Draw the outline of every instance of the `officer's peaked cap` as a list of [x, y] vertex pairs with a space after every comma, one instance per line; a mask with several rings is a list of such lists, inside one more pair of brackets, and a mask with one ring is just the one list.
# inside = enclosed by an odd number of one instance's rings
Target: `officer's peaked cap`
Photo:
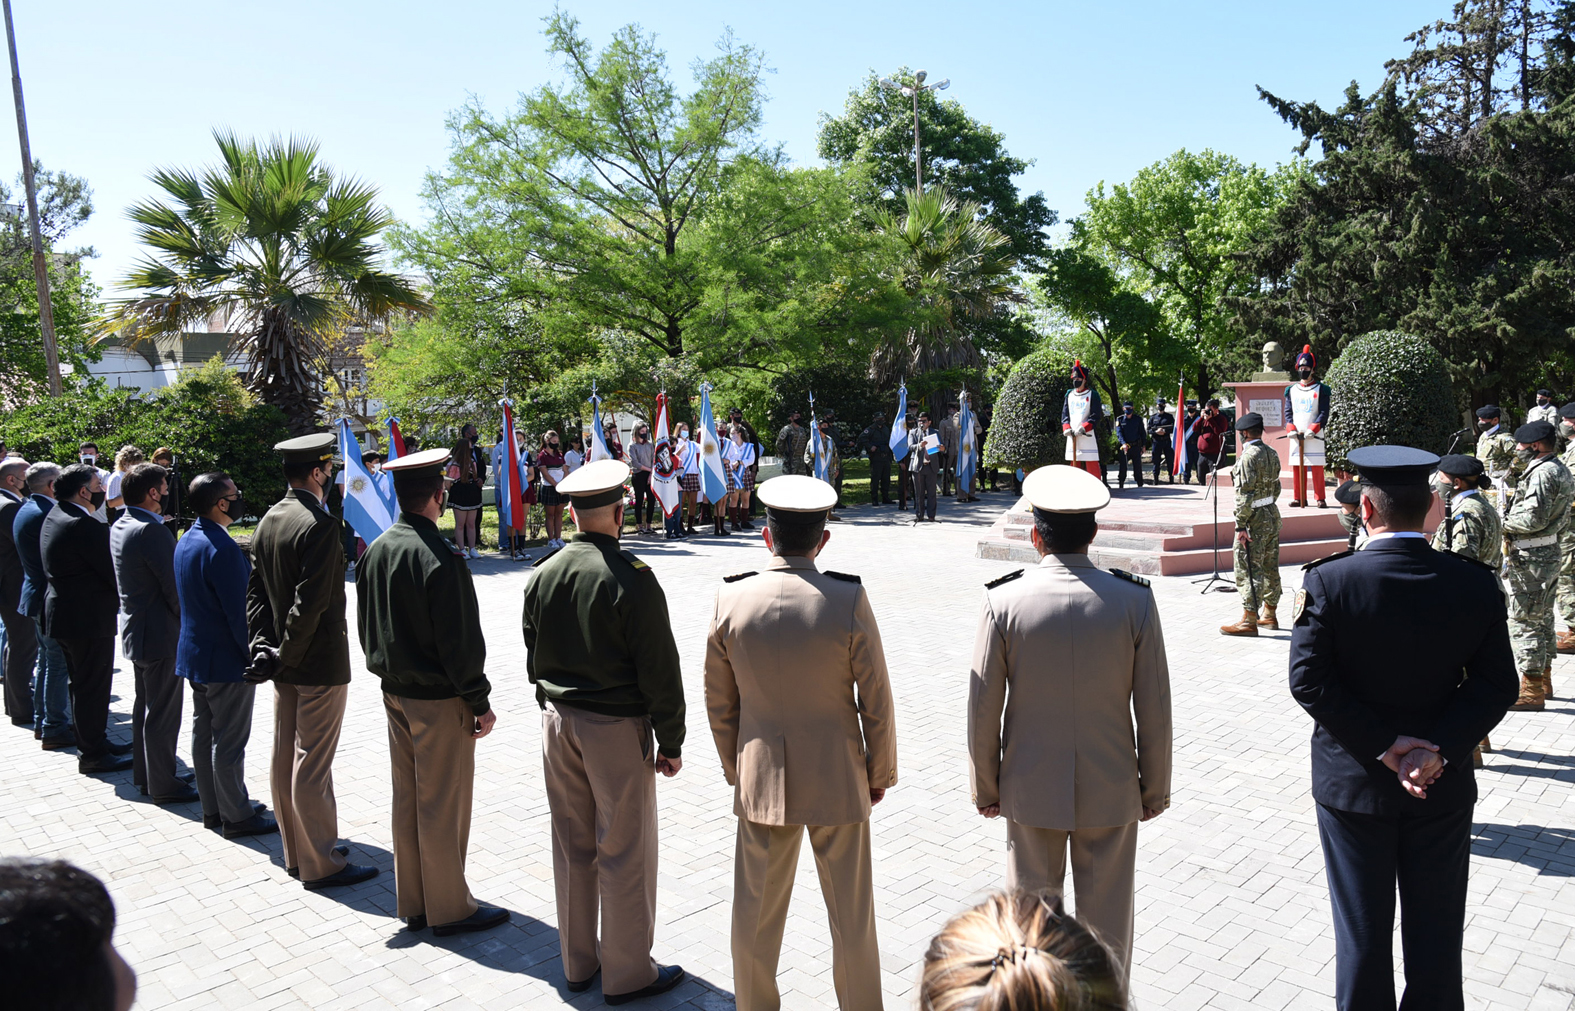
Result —
[[1362, 484], [1382, 487], [1427, 486], [1430, 474], [1438, 467], [1440, 459], [1436, 454], [1412, 447], [1381, 445], [1353, 449], [1348, 455], [1348, 462], [1360, 472]]
[[1095, 512], [1109, 504], [1111, 496], [1108, 486], [1088, 472], [1070, 465], [1055, 464], [1037, 468], [1023, 480], [1023, 493], [1035, 510], [1061, 514]]

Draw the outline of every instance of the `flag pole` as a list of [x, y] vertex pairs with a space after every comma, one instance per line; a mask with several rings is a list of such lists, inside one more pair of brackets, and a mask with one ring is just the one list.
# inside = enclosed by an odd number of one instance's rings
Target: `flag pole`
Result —
[[42, 242], [33, 159], [31, 153], [10, 0], [0, 0], [3, 4], [19, 137], [22, 168], [28, 213], [40, 326], [48, 373], [49, 390], [52, 396], [62, 396], [62, 382], [46, 260]]

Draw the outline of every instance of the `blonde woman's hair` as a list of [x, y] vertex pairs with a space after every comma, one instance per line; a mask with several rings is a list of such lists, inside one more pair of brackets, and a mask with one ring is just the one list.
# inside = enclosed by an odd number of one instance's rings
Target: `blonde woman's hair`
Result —
[[132, 465], [143, 462], [145, 458], [143, 453], [138, 447], [129, 444], [121, 447], [115, 457], [115, 465], [118, 470], [127, 471]]
[[933, 940], [925, 956], [919, 995], [919, 1011], [1126, 1011], [1127, 1003], [1120, 964], [1112, 952], [1085, 926], [1063, 912], [1056, 894], [1020, 892], [997, 894], [951, 920]]

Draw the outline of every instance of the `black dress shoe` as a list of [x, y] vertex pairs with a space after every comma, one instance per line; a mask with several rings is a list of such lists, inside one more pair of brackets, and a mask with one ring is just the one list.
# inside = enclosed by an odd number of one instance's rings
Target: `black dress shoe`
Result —
[[[348, 845], [339, 845], [334, 848], [333, 852], [341, 856], [347, 856], [349, 851]], [[299, 869], [295, 867], [285, 869], [291, 878], [299, 879]], [[423, 926], [425, 925], [423, 917]]]
[[129, 756], [122, 756], [106, 755], [99, 758], [90, 760], [79, 760], [79, 772], [86, 775], [118, 772], [127, 770], [132, 768], [133, 762]]
[[227, 839], [273, 834], [279, 831], [278, 824], [274, 818], [265, 814], [257, 813], [243, 821], [234, 823], [226, 822], [222, 823], [222, 835]]
[[69, 749], [75, 747], [76, 743], [74, 736], [68, 735], [41, 735], [42, 749], [48, 751]]
[[15, 726], [28, 728], [32, 728], [34, 725], [34, 720], [30, 717], [25, 718], [13, 718], [11, 722]]
[[[208, 829], [218, 829], [222, 827], [222, 816], [218, 814], [204, 814], [203, 819], [204, 827]], [[267, 810], [266, 805], [260, 802], [252, 801], [252, 807], [255, 813], [260, 814]]]
[[565, 980], [565, 987], [571, 992], [577, 993], [586, 991], [591, 987], [601, 971], [599, 967], [590, 977], [582, 981], [577, 981]]
[[674, 988], [685, 978], [685, 972], [680, 966], [659, 966], [657, 979], [649, 985], [639, 990], [623, 994], [603, 994], [603, 1001], [609, 1005], [618, 1005], [664, 993]]
[[152, 797], [154, 803], [162, 805], [196, 802], [200, 799], [198, 791], [188, 785], [182, 790], [168, 796]]
[[111, 754], [118, 756], [128, 756], [132, 754], [133, 750], [133, 745], [129, 744], [110, 744], [108, 749]]
[[440, 937], [469, 932], [476, 932], [493, 928], [509, 921], [510, 913], [505, 909], [479, 904], [477, 911], [470, 916], [462, 920], [434, 926], [433, 931], [435, 935]]
[[406, 919], [406, 930], [412, 932], [418, 932], [425, 929], [428, 925], [426, 915], [416, 915]]
[[327, 877], [309, 881], [303, 881], [303, 887], [308, 890], [318, 890], [326, 888], [358, 884], [376, 876], [380, 872], [376, 866], [347, 864], [339, 871]]

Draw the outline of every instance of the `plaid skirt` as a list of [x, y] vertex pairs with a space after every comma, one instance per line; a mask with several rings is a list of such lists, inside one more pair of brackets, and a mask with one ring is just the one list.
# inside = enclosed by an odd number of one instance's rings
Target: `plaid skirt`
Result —
[[539, 503], [545, 506], [556, 506], [561, 504], [562, 500], [562, 495], [557, 491], [555, 486], [544, 483], [540, 486], [539, 497]]
[[688, 493], [698, 493], [700, 490], [700, 475], [697, 473], [683, 475], [680, 480], [680, 487], [683, 492]]
[[727, 470], [728, 487], [729, 491], [752, 491], [754, 487], [754, 476], [752, 468], [745, 467], [735, 471]]

